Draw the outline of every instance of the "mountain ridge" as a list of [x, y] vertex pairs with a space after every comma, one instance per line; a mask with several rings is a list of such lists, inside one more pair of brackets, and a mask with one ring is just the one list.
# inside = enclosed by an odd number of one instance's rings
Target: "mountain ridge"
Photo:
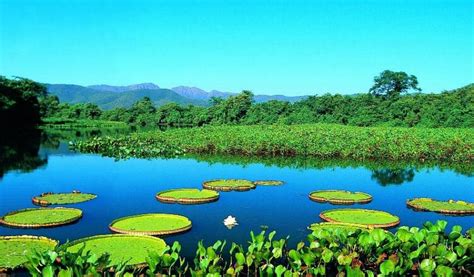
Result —
[[[213, 97], [218, 97], [227, 98], [238, 93], [224, 92], [216, 90], [206, 91], [197, 87], [189, 86], [178, 86], [170, 89], [162, 88], [153, 83], [140, 83], [124, 86], [114, 86], [105, 84], [85, 86], [70, 84], [46, 84], [47, 89], [50, 94], [58, 96], [60, 101], [72, 104], [81, 103], [93, 103], [104, 109], [111, 109], [119, 107], [127, 108], [137, 101], [148, 96], [157, 107], [168, 103], [174, 102], [181, 105], [188, 105], [209, 106], [209, 100]], [[293, 102], [301, 100], [308, 96], [263, 95], [254, 95], [255, 102], [259, 103], [274, 100]]]

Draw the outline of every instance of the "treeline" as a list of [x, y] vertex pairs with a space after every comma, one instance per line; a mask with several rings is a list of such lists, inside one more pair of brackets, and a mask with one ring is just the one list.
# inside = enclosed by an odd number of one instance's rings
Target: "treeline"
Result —
[[294, 103], [274, 100], [262, 103], [254, 103], [252, 92], [246, 91], [226, 99], [216, 98], [211, 99], [210, 107], [188, 106], [182, 106], [172, 103], [156, 108], [148, 97], [136, 102], [130, 109], [120, 108], [104, 111], [94, 104], [78, 104], [72, 105], [61, 103], [53, 96], [47, 97], [45, 102], [48, 108], [46, 116], [73, 119], [98, 119], [124, 122], [134, 125], [152, 127], [162, 126], [181, 127], [193, 127], [207, 125], [231, 125], [328, 123], [359, 126], [429, 127], [453, 127], [470, 128], [474, 127], [474, 83], [461, 88], [436, 94], [424, 94], [420, 93], [387, 97], [370, 94], [344, 95], [335, 95], [311, 96], [301, 101]]
[[155, 107], [150, 99], [146, 97], [136, 103], [129, 108], [118, 108], [110, 110], [101, 110], [97, 105], [89, 103], [74, 104], [60, 103], [56, 96], [47, 95], [45, 87], [37, 82], [22, 78], [8, 79], [0, 75], [0, 125], [15, 126], [36, 125], [47, 118], [75, 120], [79, 119], [119, 121], [132, 125], [155, 128], [160, 126], [181, 127], [194, 127], [206, 125], [293, 124], [316, 123], [330, 123], [359, 126], [429, 127], [453, 127], [470, 128], [474, 127], [474, 83], [458, 89], [437, 94], [403, 94], [411, 90], [418, 90], [416, 78], [403, 72], [384, 71], [374, 79], [375, 83], [369, 93], [353, 95], [334, 95], [312, 96], [295, 103], [274, 100], [262, 103], [254, 103], [253, 95], [249, 90], [225, 99], [219, 98], [211, 98], [209, 107], [193, 106], [183, 106], [173, 103]]

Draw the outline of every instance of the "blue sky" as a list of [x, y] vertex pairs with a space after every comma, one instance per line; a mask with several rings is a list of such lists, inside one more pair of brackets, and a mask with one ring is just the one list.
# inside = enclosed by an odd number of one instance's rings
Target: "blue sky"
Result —
[[0, 0], [0, 75], [17, 75], [48, 83], [103, 84], [122, 85], [143, 82], [153, 82], [163, 87], [190, 85], [209, 90], [237, 91], [249, 89], [257, 93], [296, 95], [322, 93], [354, 93], [368, 91], [375, 75], [385, 69], [402, 70], [417, 76], [423, 91], [428, 92], [454, 88], [474, 82], [474, 29], [473, 24], [474, 0], [439, 0], [305, 1], [292, 0], [284, 1], [241, 0], [191, 1], [178, 0], [158, 1], [16, 0]]

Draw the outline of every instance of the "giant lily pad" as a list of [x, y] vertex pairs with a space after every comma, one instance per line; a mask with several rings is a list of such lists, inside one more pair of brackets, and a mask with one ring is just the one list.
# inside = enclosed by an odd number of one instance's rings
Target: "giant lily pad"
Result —
[[186, 217], [180, 215], [152, 213], [150, 214], [143, 214], [120, 218], [112, 222], [109, 226], [111, 230], [118, 233], [148, 235], [169, 235], [184, 232], [192, 228], [192, 222]]
[[157, 194], [156, 197], [159, 201], [167, 203], [195, 204], [206, 203], [216, 201], [219, 197], [219, 193], [213, 190], [209, 190], [205, 189], [201, 190], [197, 189], [191, 189], [184, 188], [182, 189], [176, 189], [163, 191]]
[[203, 187], [206, 189], [222, 191], [247, 191], [255, 188], [255, 184], [252, 182], [247, 180], [239, 179], [221, 179], [219, 180], [215, 180], [207, 181], [203, 183]]
[[14, 269], [20, 267], [28, 261], [26, 256], [36, 251], [41, 252], [54, 249], [58, 243], [57, 241], [44, 237], [30, 236], [0, 236], [0, 272]]
[[469, 202], [449, 200], [450, 201], [442, 201], [434, 200], [430, 198], [413, 198], [415, 199], [408, 200], [407, 203], [408, 206], [416, 210], [426, 211], [430, 211], [447, 214], [461, 214], [459, 215], [468, 214], [474, 214], [474, 203], [469, 203]]
[[318, 223], [314, 223], [312, 224], [307, 228], [313, 231], [320, 230], [330, 230], [341, 229], [348, 232], [352, 233], [358, 230], [366, 230], [370, 229], [367, 226], [358, 224], [343, 223], [327, 222], [322, 222]]
[[327, 202], [335, 204], [346, 204], [363, 203], [367, 203], [372, 200], [372, 196], [366, 193], [360, 192], [353, 192], [342, 190], [320, 190], [318, 191], [314, 191], [310, 193], [309, 198], [314, 201], [321, 202]]
[[52, 227], [69, 224], [78, 220], [82, 217], [82, 211], [78, 209], [70, 208], [56, 207], [58, 208], [33, 208], [14, 211], [7, 214], [0, 219], [0, 223], [12, 227], [27, 228], [31, 228]]
[[283, 181], [275, 180], [260, 180], [252, 182], [256, 185], [263, 186], [276, 186], [283, 185], [284, 183]]
[[376, 227], [385, 228], [392, 227], [398, 225], [400, 221], [398, 217], [391, 214], [383, 211], [363, 209], [336, 209], [332, 210], [323, 211], [320, 215], [320, 217], [325, 220], [330, 222], [356, 224], [363, 225], [369, 227]]
[[37, 205], [43, 206], [54, 205], [59, 205], [79, 203], [91, 200], [97, 197], [95, 194], [76, 192], [70, 193], [44, 193], [38, 196], [32, 197], [32, 202]]
[[70, 252], [76, 252], [84, 246], [84, 251], [90, 251], [95, 254], [100, 255], [106, 253], [110, 253], [111, 265], [117, 265], [127, 261], [127, 265], [140, 265], [145, 263], [149, 252], [158, 252], [166, 247], [166, 243], [162, 239], [149, 236], [141, 236], [131, 235], [116, 234], [112, 235], [99, 235], [77, 240], [66, 244], [61, 247]]

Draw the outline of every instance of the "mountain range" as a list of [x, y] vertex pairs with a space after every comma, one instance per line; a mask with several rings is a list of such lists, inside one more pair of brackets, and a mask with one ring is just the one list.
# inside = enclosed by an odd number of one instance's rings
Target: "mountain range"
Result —
[[[71, 84], [46, 84], [47, 89], [50, 94], [58, 96], [60, 101], [72, 104], [81, 103], [92, 103], [96, 104], [103, 109], [111, 109], [119, 107], [127, 108], [133, 105], [137, 101], [148, 96], [157, 107], [172, 102], [182, 105], [187, 105], [208, 106], [211, 97], [219, 97], [226, 98], [237, 93], [217, 91], [217, 90], [206, 91], [196, 87], [180, 86], [169, 89], [161, 88], [157, 85], [152, 83], [142, 83], [125, 86], [115, 86], [103, 84], [99, 85], [83, 86]], [[274, 100], [293, 102], [298, 101], [305, 98], [306, 96], [263, 95], [262, 95], [255, 95], [254, 99], [258, 103]]]

